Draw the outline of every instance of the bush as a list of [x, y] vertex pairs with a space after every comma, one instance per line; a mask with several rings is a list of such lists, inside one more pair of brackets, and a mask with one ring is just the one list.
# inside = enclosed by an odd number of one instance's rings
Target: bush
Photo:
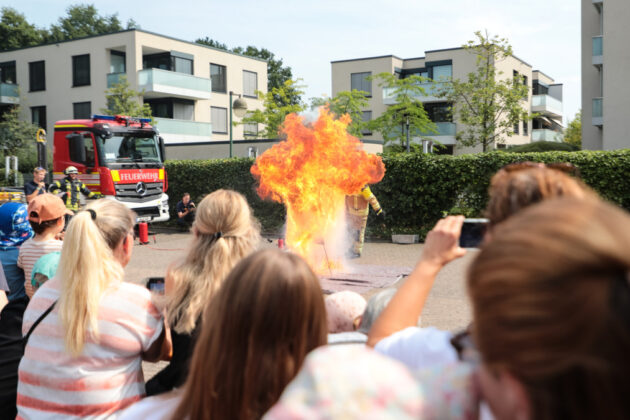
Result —
[[565, 151], [569, 152], [581, 150], [577, 146], [566, 143], [543, 141], [538, 141], [530, 143], [512, 147], [506, 150], [511, 153], [524, 153], [537, 152], [560, 151]]
[[[488, 198], [487, 192], [491, 176], [504, 165], [517, 161], [558, 162], [570, 162], [579, 168], [583, 180], [605, 198], [625, 208], [630, 210], [630, 178], [627, 174], [630, 163], [630, 150], [609, 152], [589, 151], [566, 152], [526, 153], [492, 152], [472, 155], [455, 156], [424, 154], [395, 154], [383, 156], [386, 172], [384, 179], [371, 188], [386, 212], [384, 227], [378, 220], [368, 221], [368, 234], [380, 237], [387, 237], [392, 233], [419, 233], [424, 236], [440, 218], [447, 214], [462, 213], [469, 217], [482, 216]], [[184, 191], [190, 192], [193, 199], [198, 201], [206, 194], [220, 188], [234, 189], [244, 194], [261, 222], [265, 231], [277, 231], [284, 224], [285, 210], [281, 204], [261, 200], [255, 192], [256, 184], [249, 171], [254, 159], [226, 159], [207, 161], [169, 161], [166, 166], [168, 172], [172, 209]], [[371, 211], [370, 220], [375, 217]]]

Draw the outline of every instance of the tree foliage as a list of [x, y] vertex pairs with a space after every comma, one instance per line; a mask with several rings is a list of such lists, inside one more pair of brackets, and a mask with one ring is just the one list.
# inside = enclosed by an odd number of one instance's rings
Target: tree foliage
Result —
[[206, 36], [206, 37], [202, 38], [198, 38], [193, 42], [204, 45], [223, 50], [228, 51], [230, 51], [229, 50], [226, 44], [220, 42], [210, 38]]
[[582, 111], [580, 110], [575, 116], [575, 117], [568, 125], [564, 133], [564, 137], [563, 142], [575, 146], [579, 149], [581, 149], [582, 137]]
[[[66, 10], [66, 16], [59, 18], [57, 24], [51, 25], [48, 41], [53, 42], [80, 38], [88, 36], [96, 35], [120, 31], [124, 29], [116, 13], [111, 15], [100, 16], [96, 7], [92, 4], [80, 4], [69, 6]], [[137, 26], [134, 20], [127, 21], [127, 30]]]
[[523, 82], [523, 78], [504, 75], [495, 66], [512, 55], [512, 48], [506, 39], [478, 31], [474, 33], [478, 39], [469, 41], [462, 47], [476, 56], [476, 71], [469, 73], [464, 81], [455, 79], [444, 82], [440, 95], [453, 104], [453, 116], [466, 127], [455, 135], [459, 145], [473, 147], [481, 144], [485, 152], [490, 145], [505, 143], [505, 138], [513, 135], [513, 127], [521, 121], [528, 121], [532, 118], [523, 102], [528, 98], [528, 88]]
[[26, 20], [25, 16], [14, 9], [4, 6], [1, 10], [2, 15], [0, 18], [0, 51], [15, 49], [41, 44], [44, 40], [45, 31], [37, 28]]
[[12, 155], [16, 155], [21, 150], [25, 148], [31, 148], [34, 144], [39, 126], [23, 120], [19, 118], [21, 110], [19, 106], [13, 106], [3, 114], [0, 124], [0, 146], [5, 156]]
[[[264, 95], [262, 91], [257, 91], [258, 98], [263, 101], [264, 110], [251, 110], [241, 121], [242, 124], [253, 123], [265, 125], [265, 129], [258, 132], [258, 138], [277, 138], [279, 135], [279, 130], [286, 116], [290, 113], [299, 113], [305, 109], [305, 105], [300, 101], [295, 105], [295, 98], [300, 97], [303, 93], [303, 86], [298, 85], [299, 80], [288, 80], [279, 88], [273, 88]], [[280, 100], [275, 99], [280, 97]]]
[[[125, 75], [121, 75], [118, 82], [105, 91], [107, 107], [100, 110], [106, 115], [123, 115], [135, 117], [139, 117], [152, 118], [152, 111], [148, 103], [140, 103], [143, 93], [131, 89], [129, 84]], [[152, 120], [152, 125], [156, 122]]]
[[348, 133], [356, 137], [362, 137], [362, 132], [368, 128], [368, 124], [363, 119], [363, 109], [368, 108], [367, 92], [355, 90], [349, 91], [345, 91], [339, 92], [334, 98], [326, 97], [319, 97], [311, 98], [311, 109], [315, 109], [320, 107], [325, 106], [338, 117], [347, 114], [351, 117], [352, 122], [347, 129]]
[[379, 86], [385, 86], [393, 89], [393, 95], [395, 99], [395, 104], [388, 107], [386, 111], [368, 124], [370, 129], [379, 132], [382, 136], [386, 147], [396, 140], [403, 147], [406, 143], [407, 134], [404, 127], [409, 126], [409, 138], [420, 137], [437, 132], [435, 124], [429, 118], [422, 104], [416, 97], [425, 95], [425, 91], [421, 85], [426, 79], [420, 76], [414, 75], [401, 79], [391, 73], [380, 73], [373, 78], [379, 81]]

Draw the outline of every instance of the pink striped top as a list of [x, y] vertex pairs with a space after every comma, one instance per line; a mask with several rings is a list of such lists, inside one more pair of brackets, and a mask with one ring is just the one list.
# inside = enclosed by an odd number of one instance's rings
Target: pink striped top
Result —
[[[161, 334], [163, 326], [161, 314], [152, 302], [150, 292], [141, 286], [122, 282], [102, 297], [98, 317], [99, 335], [97, 339], [88, 337], [82, 352], [78, 357], [72, 357], [65, 349], [62, 330], [57, 307], [37, 326], [30, 338], [20, 365], [17, 402], [19, 419], [80, 418], [102, 419], [115, 418], [120, 411], [145, 396], [144, 380], [141, 368], [141, 356]], [[60, 279], [55, 277], [42, 285], [32, 298], [24, 314], [23, 331], [24, 335], [37, 318], [59, 297]]]
[[24, 270], [25, 279], [26, 283], [31, 284], [31, 274], [34, 265], [41, 256], [54, 252], [61, 251], [64, 242], [58, 240], [40, 241], [36, 241], [32, 238], [24, 242], [20, 247], [17, 265]]

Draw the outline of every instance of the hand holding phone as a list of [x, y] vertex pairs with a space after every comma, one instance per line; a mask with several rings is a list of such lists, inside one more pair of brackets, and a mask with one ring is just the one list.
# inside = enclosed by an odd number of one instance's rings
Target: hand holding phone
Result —
[[478, 248], [482, 242], [485, 235], [488, 222], [488, 219], [479, 218], [475, 219], [465, 219], [461, 229], [461, 232], [459, 240], [459, 246], [463, 248]]

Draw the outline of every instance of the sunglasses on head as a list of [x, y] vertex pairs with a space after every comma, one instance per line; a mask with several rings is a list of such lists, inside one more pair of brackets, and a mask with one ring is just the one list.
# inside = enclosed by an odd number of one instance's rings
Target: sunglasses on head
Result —
[[547, 163], [527, 161], [518, 162], [507, 164], [500, 169], [508, 172], [512, 172], [529, 169], [536, 168], [545, 168], [549, 169], [556, 170], [578, 177], [580, 176], [579, 169], [572, 164], [567, 162]]

